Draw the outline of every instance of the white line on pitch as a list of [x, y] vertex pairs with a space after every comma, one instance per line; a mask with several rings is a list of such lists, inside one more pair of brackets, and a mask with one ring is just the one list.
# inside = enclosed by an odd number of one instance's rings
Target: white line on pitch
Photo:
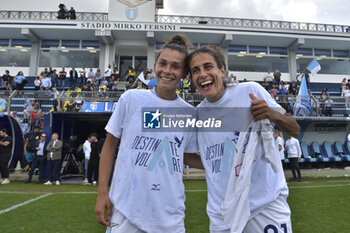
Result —
[[337, 184], [335, 185], [322, 185], [306, 186], [293, 186], [288, 188], [291, 189], [300, 189], [315, 188], [320, 188], [335, 187], [341, 187], [350, 186], [350, 184]]
[[0, 215], [4, 213], [8, 212], [17, 208], [28, 204], [35, 201], [46, 197], [53, 194], [54, 193], [49, 193], [35, 198], [33, 199], [31, 199], [22, 203], [18, 204], [6, 209], [0, 211]]

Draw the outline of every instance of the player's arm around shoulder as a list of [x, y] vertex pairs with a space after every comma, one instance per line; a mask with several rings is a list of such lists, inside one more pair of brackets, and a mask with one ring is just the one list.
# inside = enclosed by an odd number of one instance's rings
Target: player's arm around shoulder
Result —
[[[108, 182], [112, 168], [113, 161], [116, 150], [120, 143], [120, 139], [115, 137], [111, 134], [108, 133], [104, 144], [102, 150], [100, 160], [99, 175], [98, 190], [98, 194], [96, 202], [95, 210], [95, 214], [98, 222], [103, 225], [108, 226], [110, 225], [110, 221], [112, 213], [112, 204], [108, 194]], [[104, 215], [106, 210], [106, 216]]]
[[251, 92], [249, 95], [251, 99], [251, 112], [255, 121], [256, 121], [264, 119], [268, 119], [279, 127], [287, 134], [291, 136], [298, 136], [300, 132], [300, 127], [294, 118], [291, 116], [284, 115], [279, 112], [276, 111], [269, 107], [267, 103], [264, 99], [259, 99], [254, 95]]

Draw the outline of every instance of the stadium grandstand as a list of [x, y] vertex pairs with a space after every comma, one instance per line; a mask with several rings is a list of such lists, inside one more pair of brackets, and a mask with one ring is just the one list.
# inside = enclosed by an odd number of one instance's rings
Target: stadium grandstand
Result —
[[[78, 8], [73, 17], [64, 7], [63, 12], [57, 11], [57, 6], [52, 6], [52, 11], [42, 11], [34, 4], [31, 8], [18, 6], [14, 7], [11, 3], [4, 2], [0, 15], [0, 70], [3, 74], [0, 97], [5, 106], [1, 110], [4, 114], [16, 119], [23, 132], [31, 129], [31, 124], [36, 117], [42, 118], [40, 125], [46, 133], [59, 132], [63, 140], [77, 134], [84, 141], [89, 129], [103, 134], [103, 128], [121, 94], [131, 88], [149, 88], [136, 78], [141, 74], [151, 77], [154, 63], [159, 50], [166, 40], [175, 33], [183, 33], [191, 40], [193, 49], [209, 44], [215, 44], [223, 49], [227, 65], [228, 83], [252, 81], [261, 83], [289, 113], [293, 114], [301, 73], [314, 58], [322, 68], [315, 76], [310, 74], [308, 86], [312, 111], [310, 116], [296, 117], [303, 130], [299, 138], [304, 156], [302, 162], [309, 166], [322, 163], [342, 166], [350, 162], [350, 144], [345, 140], [349, 123], [347, 102], [343, 95], [350, 72], [350, 34], [348, 25], [340, 25], [249, 19], [175, 15], [161, 15], [156, 12], [163, 7], [163, 0], [138, 1], [139, 6], [132, 1], [109, 1], [109, 12], [80, 12]], [[204, 99], [194, 88], [179, 86], [179, 96], [195, 106]], [[13, 121], [4, 118], [3, 127]], [[19, 82], [22, 76], [27, 80], [23, 83]], [[22, 155], [13, 155], [19, 160]], [[11, 135], [16, 133], [13, 129]]]

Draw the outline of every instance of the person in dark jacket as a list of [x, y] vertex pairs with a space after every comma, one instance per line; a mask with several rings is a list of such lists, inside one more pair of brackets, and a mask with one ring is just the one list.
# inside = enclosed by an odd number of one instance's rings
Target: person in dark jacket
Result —
[[70, 83], [70, 88], [74, 88], [76, 87], [76, 83], [78, 78], [78, 73], [75, 69], [74, 66], [70, 72], [69, 71], [70, 77], [69, 79]]
[[39, 177], [37, 183], [42, 183], [44, 180], [44, 167], [46, 160], [46, 148], [48, 143], [46, 140], [46, 134], [44, 133], [42, 133], [40, 137], [39, 141], [36, 142], [36, 151], [31, 168], [30, 167], [29, 175], [28, 179], [26, 183], [30, 183], [32, 181], [32, 177], [36, 168], [39, 168]]
[[76, 19], [76, 13], [74, 8], [72, 7], [71, 7], [68, 13], [69, 15], [69, 19], [74, 20]]
[[8, 165], [11, 158], [12, 139], [11, 137], [7, 135], [7, 130], [5, 129], [1, 129], [0, 132], [0, 138], [1, 136], [0, 143], [0, 171], [2, 179], [0, 182], [2, 184], [6, 184], [10, 183], [9, 178], [9, 176]]
[[40, 127], [37, 126], [32, 129], [34, 130], [29, 132], [24, 135], [24, 140], [25, 138], [27, 145], [26, 143], [25, 159], [27, 163], [27, 166], [22, 170], [27, 171], [30, 167], [32, 163], [33, 159], [33, 158], [36, 152], [36, 143], [40, 138]]

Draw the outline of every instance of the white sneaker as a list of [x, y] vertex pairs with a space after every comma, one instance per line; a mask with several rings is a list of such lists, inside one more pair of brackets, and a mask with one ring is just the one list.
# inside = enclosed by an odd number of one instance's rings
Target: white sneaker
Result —
[[92, 185], [95, 186], [97, 185], [97, 182], [95, 181], [93, 181]]
[[60, 182], [58, 180], [54, 183], [57, 185], [60, 185]]
[[48, 180], [45, 184], [44, 182], [44, 185], [51, 185], [53, 184], [49, 181]]
[[88, 182], [88, 179], [86, 177], [83, 181], [83, 183], [85, 186]]
[[9, 179], [5, 178], [1, 183], [2, 184], [9, 184], [10, 183]]

